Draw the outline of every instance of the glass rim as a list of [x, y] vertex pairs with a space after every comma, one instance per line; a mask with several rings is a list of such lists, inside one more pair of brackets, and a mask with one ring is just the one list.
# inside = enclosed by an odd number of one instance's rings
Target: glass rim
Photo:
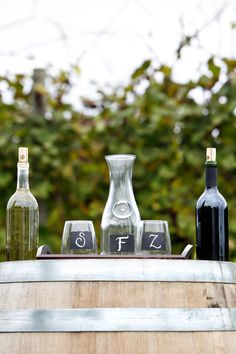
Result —
[[134, 160], [136, 157], [136, 155], [132, 154], [112, 154], [108, 155], [105, 155], [105, 159], [108, 160]]
[[143, 222], [156, 223], [167, 223], [168, 225], [168, 221], [166, 220], [142, 220], [139, 222]]
[[66, 220], [64, 223], [64, 224], [69, 223], [93, 223], [93, 221], [91, 220]]

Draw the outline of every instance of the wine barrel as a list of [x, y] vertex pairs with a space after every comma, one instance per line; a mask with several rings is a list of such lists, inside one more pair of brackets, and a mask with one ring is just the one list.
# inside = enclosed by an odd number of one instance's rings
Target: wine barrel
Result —
[[66, 260], [48, 260], [5, 262], [0, 263], [0, 354], [30, 353], [39, 354], [109, 353], [116, 354], [127, 353], [131, 354], [144, 353], [205, 353], [210, 354], [235, 353], [236, 344], [236, 263], [208, 261], [148, 259], [68, 259]]

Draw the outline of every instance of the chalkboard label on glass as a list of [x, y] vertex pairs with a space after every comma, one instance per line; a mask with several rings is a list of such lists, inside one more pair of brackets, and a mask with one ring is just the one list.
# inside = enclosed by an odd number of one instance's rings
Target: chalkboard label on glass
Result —
[[125, 252], [134, 252], [134, 235], [116, 235], [116, 234], [110, 236], [110, 252], [114, 252], [118, 253]]
[[92, 232], [86, 231], [72, 231], [70, 234], [70, 249], [92, 249], [94, 248], [92, 236]]
[[166, 250], [165, 237], [165, 233], [163, 232], [145, 232], [142, 234], [142, 238], [141, 249], [143, 250], [162, 251]]

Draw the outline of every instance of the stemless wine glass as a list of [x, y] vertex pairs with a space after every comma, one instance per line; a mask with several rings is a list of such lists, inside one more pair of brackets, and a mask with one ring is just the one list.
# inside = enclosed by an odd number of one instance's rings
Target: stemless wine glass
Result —
[[63, 254], [96, 254], [97, 250], [96, 237], [94, 227], [92, 221], [84, 220], [74, 220], [70, 221], [65, 221], [62, 239], [61, 252]]
[[140, 243], [140, 254], [171, 254], [171, 243], [168, 225], [168, 222], [164, 220], [142, 220], [139, 227]]

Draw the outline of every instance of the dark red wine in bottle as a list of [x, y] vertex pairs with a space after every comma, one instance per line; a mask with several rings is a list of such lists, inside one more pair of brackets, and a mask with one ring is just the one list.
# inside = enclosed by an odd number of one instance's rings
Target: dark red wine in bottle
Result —
[[196, 248], [197, 258], [201, 260], [211, 260], [228, 261], [229, 256], [228, 243], [228, 212], [227, 203], [223, 196], [220, 193], [217, 186], [217, 173], [216, 150], [215, 148], [207, 148], [206, 152], [205, 173], [205, 190], [198, 200], [196, 206]]

